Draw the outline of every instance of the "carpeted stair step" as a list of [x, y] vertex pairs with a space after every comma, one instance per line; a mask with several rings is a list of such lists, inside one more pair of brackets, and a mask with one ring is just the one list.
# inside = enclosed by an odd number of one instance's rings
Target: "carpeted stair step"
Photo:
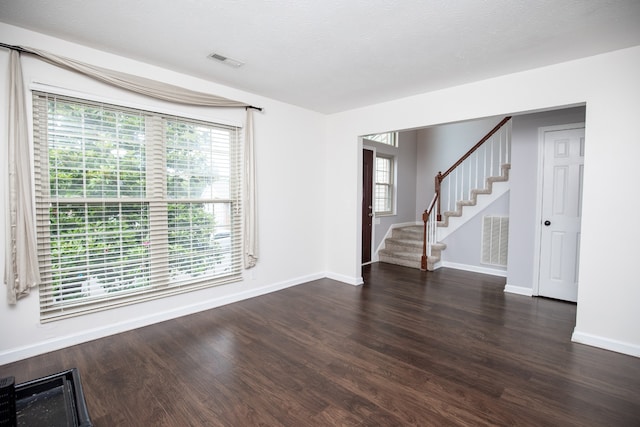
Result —
[[391, 238], [405, 240], [411, 240], [422, 241], [423, 235], [423, 226], [419, 225], [411, 226], [393, 228]]
[[389, 251], [400, 252], [411, 252], [422, 253], [422, 246], [423, 244], [421, 240], [420, 241], [411, 239], [407, 239], [387, 238], [385, 242], [385, 249]]
[[[417, 254], [412, 252], [396, 252], [381, 250], [379, 253], [379, 261], [397, 265], [420, 269], [422, 256], [421, 253]], [[428, 257], [428, 263], [433, 264], [440, 260], [433, 257]]]

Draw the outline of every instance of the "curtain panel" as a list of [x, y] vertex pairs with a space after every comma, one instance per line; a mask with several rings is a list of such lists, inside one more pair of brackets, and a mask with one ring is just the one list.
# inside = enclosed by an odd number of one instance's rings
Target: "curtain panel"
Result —
[[8, 138], [8, 187], [6, 204], [9, 208], [6, 217], [6, 234], [9, 239], [5, 262], [5, 278], [9, 304], [15, 304], [18, 298], [28, 295], [30, 289], [39, 283], [39, 276], [33, 206], [31, 155], [28, 137], [26, 105], [20, 58], [20, 52], [31, 54], [51, 64], [83, 74], [104, 83], [157, 99], [176, 103], [207, 107], [246, 108], [245, 137], [245, 190], [244, 247], [245, 268], [250, 268], [256, 265], [258, 257], [256, 189], [253, 129], [253, 109], [259, 109], [248, 104], [218, 96], [190, 90], [185, 88], [117, 71], [95, 66], [37, 49], [0, 44], [3, 47], [11, 49], [10, 58], [10, 83]]
[[15, 304], [18, 299], [29, 294], [30, 289], [40, 283], [36, 245], [34, 208], [33, 203], [30, 145], [28, 139], [27, 114], [19, 52], [11, 50], [10, 54], [8, 140], [9, 139], [7, 156], [8, 186], [6, 193], [8, 199], [5, 204], [8, 208], [6, 215], [6, 234], [8, 242], [5, 254], [5, 282], [8, 287], [8, 300], [9, 304]]

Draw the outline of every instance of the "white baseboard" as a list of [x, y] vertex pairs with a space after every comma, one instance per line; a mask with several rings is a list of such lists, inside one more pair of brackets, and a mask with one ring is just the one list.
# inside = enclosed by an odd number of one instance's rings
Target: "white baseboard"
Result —
[[324, 277], [354, 286], [358, 286], [364, 284], [363, 277], [353, 277], [339, 274], [330, 272], [326, 272]]
[[507, 284], [504, 289], [504, 293], [509, 293], [527, 296], [531, 297], [532, 295], [533, 297], [533, 291], [531, 288], [518, 286]]
[[443, 267], [450, 268], [467, 271], [474, 272], [496, 276], [502, 277], [506, 277], [507, 273], [506, 271], [484, 267], [477, 266], [450, 262], [446, 261], [441, 261], [441, 266]]
[[574, 329], [572, 336], [572, 342], [583, 344], [636, 357], [640, 357], [640, 345], [615, 340], [599, 336], [578, 331]]
[[[181, 307], [116, 323], [106, 326], [82, 331], [75, 334], [55, 338], [26, 346], [9, 349], [0, 353], [0, 365], [2, 365], [86, 342], [161, 322], [192, 314], [263, 295], [312, 281], [328, 277], [326, 273], [315, 273], [245, 291], [239, 292]], [[343, 280], [335, 279], [345, 283], [354, 284]]]

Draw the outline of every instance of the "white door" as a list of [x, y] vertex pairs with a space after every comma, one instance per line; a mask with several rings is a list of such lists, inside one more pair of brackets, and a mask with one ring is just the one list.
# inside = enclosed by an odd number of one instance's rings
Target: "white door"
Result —
[[543, 143], [543, 183], [541, 227], [541, 243], [539, 281], [538, 291], [539, 295], [573, 302], [577, 301], [581, 219], [582, 189], [584, 157], [584, 127], [571, 129], [544, 132]]

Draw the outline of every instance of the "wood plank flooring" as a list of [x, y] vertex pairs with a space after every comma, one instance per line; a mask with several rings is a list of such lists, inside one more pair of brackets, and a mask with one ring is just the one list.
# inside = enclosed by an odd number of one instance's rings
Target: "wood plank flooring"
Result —
[[429, 273], [387, 264], [374, 264], [364, 268], [365, 286], [355, 287], [324, 279], [231, 305], [109, 337], [0, 367], [0, 376], [14, 375], [19, 382], [75, 367], [79, 368], [91, 418], [96, 426], [468, 426], [640, 426], [640, 359], [569, 342], [575, 323], [575, 304], [503, 293], [504, 279], [449, 269]]

